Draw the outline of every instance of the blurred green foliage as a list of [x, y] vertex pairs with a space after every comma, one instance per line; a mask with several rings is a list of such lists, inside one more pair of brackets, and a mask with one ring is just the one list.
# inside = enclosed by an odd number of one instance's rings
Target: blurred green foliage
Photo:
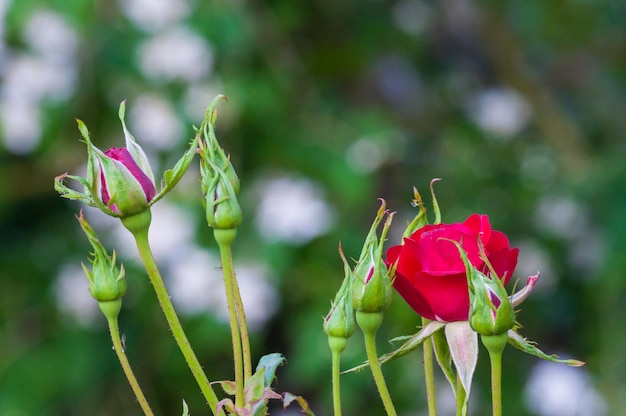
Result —
[[[11, 63], [21, 56], [37, 56], [25, 30], [34, 14], [45, 10], [61, 17], [77, 36], [70, 92], [44, 96], [35, 103], [40, 112], [38, 144], [21, 153], [0, 144], [0, 410], [1, 416], [130, 415], [139, 411], [111, 349], [103, 319], [86, 326], [59, 309], [57, 277], [63, 267], [85, 261], [89, 247], [73, 216], [81, 207], [60, 199], [52, 189], [53, 177], [67, 171], [78, 173], [87, 157], [73, 118], [85, 120], [98, 147], [118, 146], [122, 139], [116, 108], [124, 98], [132, 110], [145, 95], [168, 103], [184, 127], [176, 141], [151, 154], [164, 167], [176, 160], [202, 119], [202, 111], [216, 93], [224, 93], [230, 101], [220, 107], [218, 138], [231, 155], [242, 181], [245, 220], [236, 247], [238, 258], [264, 263], [280, 296], [277, 314], [253, 335], [254, 353], [283, 352], [289, 364], [278, 371], [278, 390], [306, 396], [318, 415], [330, 414], [330, 359], [321, 320], [341, 282], [343, 271], [336, 247], [340, 240], [347, 255], [356, 258], [381, 196], [397, 214], [391, 243], [397, 243], [405, 220], [411, 217], [412, 186], [417, 186], [427, 201], [427, 186], [433, 176], [445, 179], [435, 186], [445, 222], [460, 221], [473, 212], [489, 213], [495, 228], [505, 231], [522, 250], [518, 278], [542, 269], [544, 279], [518, 316], [528, 337], [539, 342], [543, 350], [582, 358], [598, 393], [606, 400], [608, 415], [626, 414], [626, 332], [623, 325], [626, 308], [626, 139], [626, 54], [626, 6], [620, 1], [342, 1], [171, 1], [184, 11], [165, 13], [165, 24], [150, 18], [160, 1], [134, 15], [113, 2], [19, 0], [5, 3], [4, 42], [0, 64], [2, 110], [20, 108], [31, 85], [25, 81], [9, 89]], [[201, 397], [163, 321], [146, 278], [130, 253], [120, 253], [128, 268], [129, 291], [121, 319], [130, 361], [158, 414], [179, 414], [183, 397], [194, 415], [204, 412]], [[255, 199], [246, 189], [271, 174], [294, 175], [317, 183], [334, 211], [335, 223], [327, 233], [303, 244], [267, 241], [254, 229]], [[229, 330], [222, 321], [206, 313], [184, 317], [190, 338], [211, 379], [230, 377]], [[192, 66], [175, 67], [186, 58], [183, 43], [161, 59], [175, 71], [149, 74], [141, 62], [148, 41], [178, 26], [204, 40], [208, 54]], [[419, 355], [413, 355], [384, 367], [392, 394], [405, 415], [426, 409]], [[512, 350], [505, 353], [505, 413], [510, 416], [530, 414], [524, 400], [524, 385], [536, 360]], [[344, 376], [345, 415], [380, 415], [382, 410], [369, 375], [362, 373]], [[215, 250], [202, 218], [198, 180], [185, 181], [169, 201], [188, 211], [197, 244]], [[380, 332], [381, 352], [390, 347], [383, 340], [414, 332], [419, 320], [397, 295]], [[473, 408], [476, 415], [488, 410], [486, 356], [480, 357]], [[365, 359], [358, 330], [345, 355], [346, 368]], [[147, 140], [131, 121], [128, 125], [140, 142]], [[47, 83], [61, 78], [44, 67]]]

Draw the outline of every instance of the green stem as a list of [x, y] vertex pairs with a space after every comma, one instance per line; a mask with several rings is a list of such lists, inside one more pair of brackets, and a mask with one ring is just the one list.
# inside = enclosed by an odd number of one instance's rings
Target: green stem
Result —
[[385, 409], [388, 416], [396, 416], [397, 414], [390, 396], [378, 359], [376, 348], [375, 335], [383, 320], [383, 312], [366, 313], [368, 312], [356, 311], [356, 320], [364, 335], [367, 358], [373, 375], [374, 380]]
[[146, 398], [145, 397], [131, 368], [123, 347], [120, 337], [118, 323], [117, 319], [109, 318], [107, 317], [108, 324], [113, 344], [114, 349], [127, 379], [132, 389], [143, 412], [147, 416], [153, 416], [153, 413]]
[[508, 338], [506, 331], [504, 334], [487, 336], [482, 334], [481, 339], [488, 351], [490, 356], [491, 372], [492, 407], [492, 416], [502, 416], [502, 410], [501, 386], [502, 366], [502, 354]]
[[[437, 416], [436, 388], [435, 384], [434, 367], [434, 355], [432, 342], [426, 340], [423, 344], [423, 355], [426, 391], [428, 410], [428, 416]], [[430, 319], [422, 318], [422, 324], [424, 328], [430, 323]]]
[[342, 337], [329, 336], [328, 341], [332, 354], [332, 387], [334, 416], [342, 416], [341, 405], [340, 375], [340, 362], [341, 354], [345, 348], [347, 343], [347, 339]]
[[[235, 382], [236, 387], [235, 406], [241, 409], [244, 405], [244, 360], [242, 331], [242, 322], [245, 326], [245, 317], [243, 314], [243, 309], [237, 306], [237, 300], [239, 292], [234, 271], [232, 257], [232, 244], [236, 236], [236, 229], [214, 229], [214, 235], [219, 247], [228, 310], [234, 360]], [[250, 355], [248, 343], [247, 355]]]
[[[163, 312], [171, 330], [175, 340], [179, 347], [185, 359], [213, 414], [215, 414], [218, 403], [217, 397], [190, 344], [179, 320], [155, 261], [149, 245], [148, 234], [148, 229], [150, 221], [150, 211], [146, 210], [140, 214], [122, 219], [122, 223], [133, 235], [136, 241], [139, 253], [154, 289]], [[222, 415], [223, 411], [218, 413]]]
[[466, 402], [465, 404], [466, 395], [464, 387], [462, 383], [461, 378], [457, 371], [456, 382], [455, 398], [456, 408], [456, 416], [464, 416], [466, 412], [465, 413], [465, 408]]

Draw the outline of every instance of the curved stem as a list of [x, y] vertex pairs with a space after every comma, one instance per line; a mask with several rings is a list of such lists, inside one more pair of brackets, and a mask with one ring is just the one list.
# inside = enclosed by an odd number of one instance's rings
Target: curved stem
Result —
[[[432, 342], [426, 340], [423, 344], [423, 355], [426, 391], [428, 410], [428, 416], [437, 416], [436, 390], [434, 372], [434, 355]], [[422, 318], [422, 324], [425, 328], [431, 321], [425, 318]]]
[[356, 319], [364, 335], [367, 358], [380, 396], [388, 416], [396, 416], [397, 414], [390, 396], [378, 359], [376, 348], [375, 335], [382, 321], [382, 312], [369, 313], [358, 311], [356, 313]]
[[153, 416], [153, 413], [147, 401], [130, 366], [130, 364], [125, 354], [123, 346], [120, 337], [118, 323], [117, 319], [107, 318], [109, 329], [113, 343], [114, 349], [127, 379], [132, 389], [143, 412], [147, 416]]
[[341, 405], [340, 375], [340, 367], [341, 353], [345, 348], [347, 343], [347, 339], [341, 337], [329, 336], [328, 341], [332, 354], [332, 383], [333, 405], [333, 412], [334, 416], [342, 416]]
[[139, 253], [159, 301], [162, 310], [166, 318], [175, 340], [179, 347], [194, 377], [210, 407], [213, 414], [215, 414], [218, 403], [217, 397], [192, 348], [182, 327], [154, 259], [149, 245], [147, 229], [144, 231], [132, 231], [135, 238]]
[[[241, 333], [241, 323], [245, 323], [245, 317], [242, 317], [238, 307], [236, 299], [239, 292], [235, 276], [232, 259], [232, 244], [236, 235], [236, 229], [214, 229], [214, 235], [219, 247], [228, 310], [234, 360], [235, 382], [236, 388], [235, 405], [238, 409], [244, 407], [244, 360], [243, 345]], [[249, 355], [249, 346], [247, 354]]]

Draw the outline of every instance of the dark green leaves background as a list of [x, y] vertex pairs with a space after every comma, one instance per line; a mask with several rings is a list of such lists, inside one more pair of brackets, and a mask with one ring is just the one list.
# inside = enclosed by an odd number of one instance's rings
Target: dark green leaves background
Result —
[[[157, 103], [173, 114], [175, 140], [150, 146], [157, 176], [180, 157], [214, 94], [224, 93], [230, 101], [220, 104], [218, 136], [240, 174], [245, 220], [235, 247], [238, 260], [262, 265], [279, 296], [266, 307], [277, 312], [253, 333], [256, 359], [268, 352], [284, 353], [289, 363], [278, 370], [278, 389], [307, 397], [317, 415], [330, 414], [330, 359], [321, 323], [344, 273], [336, 248], [340, 240], [347, 257], [357, 257], [381, 196], [397, 214], [389, 244], [398, 243], [405, 221], [415, 214], [409, 203], [416, 185], [428, 202], [428, 182], [434, 177], [444, 178], [436, 187], [445, 222], [461, 221], [472, 212], [489, 213], [495, 228], [505, 231], [522, 252], [517, 279], [541, 270], [543, 280], [518, 316], [525, 334], [545, 350], [587, 361], [583, 373], [603, 401], [606, 415], [626, 412], [626, 332], [623, 325], [626, 306], [626, 163], [626, 93], [626, 6], [618, 1], [471, 1], [383, 0], [294, 2], [285, 0], [133, 2], [16, 0], [3, 3], [3, 42], [0, 46], [0, 353], [0, 415], [131, 415], [140, 412], [111, 350], [104, 321], [97, 315], [86, 325], [60, 308], [58, 276], [63, 270], [86, 260], [89, 246], [73, 216], [81, 207], [54, 194], [52, 178], [64, 172], [79, 173], [87, 157], [73, 118], [83, 119], [98, 147], [120, 146], [124, 137], [116, 115], [120, 100], [128, 99], [129, 112]], [[183, 397], [194, 414], [205, 414], [202, 399], [172, 340], [132, 248], [120, 254], [128, 270], [129, 289], [121, 319], [128, 355], [158, 414], [181, 414]], [[255, 222], [263, 180], [281, 175], [311, 181], [333, 212], [329, 230], [314, 238], [293, 242], [266, 239]], [[212, 380], [230, 378], [229, 330], [213, 312], [184, 314], [191, 341]], [[399, 409], [406, 414], [420, 414], [426, 409], [419, 356], [414, 354], [384, 368]], [[511, 416], [532, 414], [524, 390], [538, 360], [510, 349], [505, 353], [504, 412]], [[199, 183], [195, 166], [167, 201], [186, 212], [193, 242], [211, 252], [215, 249], [201, 211]], [[344, 376], [345, 415], [379, 415], [383, 412], [370, 377], [364, 372]], [[33, 16], [43, 11], [60, 18], [75, 35], [66, 57], [46, 48], [41, 51], [29, 36], [46, 38], [47, 23], [33, 24]], [[391, 350], [385, 340], [414, 332], [419, 320], [396, 295], [381, 332], [380, 352]], [[150, 41], [172, 32], [175, 47], [161, 59], [171, 72], [147, 72], [141, 58]], [[486, 357], [481, 355], [472, 408], [475, 414], [487, 414], [489, 389]], [[15, 62], [47, 56], [53, 64], [27, 78], [15, 78]], [[346, 367], [364, 359], [358, 331], [345, 354]], [[40, 112], [26, 123], [11, 130], [14, 113], [26, 107]], [[149, 18], [161, 3], [175, 8], [157, 25]], [[140, 125], [130, 117], [128, 126], [140, 143], [149, 142]], [[196, 61], [184, 54], [189, 41], [201, 45]], [[573, 402], [583, 393], [566, 391]], [[145, 5], [128, 16], [131, 4]], [[69, 86], [52, 88], [66, 78]], [[180, 260], [191, 254], [177, 251]]]

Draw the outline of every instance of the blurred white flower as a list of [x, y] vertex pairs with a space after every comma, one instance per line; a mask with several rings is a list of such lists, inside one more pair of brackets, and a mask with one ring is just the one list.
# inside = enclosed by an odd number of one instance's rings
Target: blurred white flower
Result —
[[573, 199], [563, 196], [558, 196], [551, 194], [545, 196], [540, 200], [537, 208], [535, 220], [538, 228], [542, 231], [557, 237], [571, 240], [583, 233], [589, 223], [587, 214], [581, 204]]
[[182, 136], [184, 130], [183, 126], [174, 109], [168, 101], [161, 97], [156, 95], [143, 95], [134, 99], [129, 112], [129, 128], [135, 137], [141, 138], [141, 143], [159, 150], [167, 150], [184, 139]]
[[392, 11], [392, 16], [395, 26], [406, 33], [412, 35], [418, 35], [428, 29], [432, 16], [431, 6], [422, 0], [404, 0], [394, 4]]
[[143, 73], [151, 79], [168, 81], [179, 80], [191, 82], [200, 80], [208, 76], [212, 70], [214, 58], [211, 45], [202, 37], [187, 27], [179, 26], [156, 35], [139, 46], [138, 55], [140, 67]]
[[305, 244], [315, 237], [325, 234], [332, 226], [335, 218], [334, 211], [324, 198], [322, 190], [318, 185], [306, 179], [285, 176], [262, 181], [255, 186], [255, 191], [259, 198], [255, 220], [255, 224], [262, 236], [270, 241], [282, 241], [296, 245]]
[[0, 123], [2, 131], [1, 137], [7, 150], [15, 154], [27, 154], [36, 149], [39, 144], [41, 135], [41, 114], [40, 109], [37, 105], [27, 102], [11, 102], [7, 100], [0, 99]]
[[509, 286], [513, 287], [514, 282], [518, 282], [516, 287], [523, 287], [528, 276], [534, 275], [539, 271], [541, 275], [533, 292], [533, 296], [545, 296], [552, 292], [558, 282], [558, 278], [549, 252], [532, 240], [524, 240], [522, 241], [512, 242], [512, 247], [519, 247], [518, 262], [514, 276]]
[[33, 51], [42, 56], [48, 61], [64, 62], [67, 64], [68, 59], [74, 61], [78, 48], [78, 38], [76, 32], [69, 26], [61, 15], [48, 10], [37, 10], [31, 14], [24, 27], [23, 36], [26, 43]]
[[153, 32], [179, 22], [187, 16], [191, 10], [188, 4], [185, 0], [119, 0], [119, 4], [123, 13], [137, 26], [143, 30]]
[[[207, 312], [213, 314], [223, 322], [229, 322], [228, 313], [220, 261], [218, 256], [196, 246], [188, 246], [185, 251], [185, 257], [181, 256], [171, 262], [168, 275], [168, 287], [177, 309], [186, 314], [193, 315]], [[248, 325], [251, 331], [258, 330], [273, 316], [277, 309], [278, 303], [278, 296], [276, 290], [268, 281], [267, 272], [263, 266], [255, 264], [235, 264], [235, 269]]]
[[13, 153], [20, 154], [28, 153], [37, 148], [42, 134], [40, 107], [42, 101], [61, 102], [69, 98], [74, 91], [77, 75], [77, 69], [75, 58], [78, 47], [78, 38], [75, 32], [65, 21], [61, 15], [45, 10], [34, 10], [26, 21], [22, 35], [28, 50], [13, 53], [1, 61], [0, 72], [4, 80], [0, 85], [0, 127], [6, 148]]
[[540, 416], [603, 416], [607, 414], [606, 403], [594, 388], [585, 369], [581, 368], [574, 368], [561, 364], [541, 361], [534, 367], [525, 389], [526, 404], [531, 411]]
[[357, 172], [367, 174], [375, 171], [388, 159], [389, 155], [388, 148], [381, 143], [370, 138], [365, 137], [356, 141], [349, 146], [346, 152], [346, 159], [350, 167]]
[[72, 263], [68, 264], [62, 266], [54, 284], [54, 293], [59, 310], [68, 316], [74, 319], [80, 324], [84, 326], [92, 326], [100, 313], [97, 302], [89, 293], [89, 283], [80, 265]]
[[468, 113], [471, 119], [483, 130], [491, 135], [495, 138], [506, 139], [510, 139], [522, 130], [527, 124], [531, 117], [531, 108], [525, 99], [519, 94], [513, 90], [504, 88], [490, 88], [482, 91], [471, 97], [466, 107]]

